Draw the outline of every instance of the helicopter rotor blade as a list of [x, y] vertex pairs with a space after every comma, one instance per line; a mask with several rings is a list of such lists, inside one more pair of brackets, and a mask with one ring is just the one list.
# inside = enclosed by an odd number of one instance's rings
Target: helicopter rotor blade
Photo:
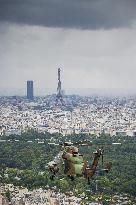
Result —
[[92, 141], [80, 141], [78, 142], [74, 142], [73, 145], [87, 146], [92, 146], [93, 145]]
[[82, 146], [117, 146], [122, 144], [117, 142], [111, 143], [105, 143], [107, 144], [96, 142], [92, 143], [94, 142], [87, 140], [89, 141], [85, 140], [84, 141], [70, 142], [72, 141], [65, 142], [61, 142], [57, 143], [51, 142], [47, 143], [50, 145], [61, 146], [70, 146], [74, 145], [72, 146], [76, 145], [79, 146], [77, 145]]

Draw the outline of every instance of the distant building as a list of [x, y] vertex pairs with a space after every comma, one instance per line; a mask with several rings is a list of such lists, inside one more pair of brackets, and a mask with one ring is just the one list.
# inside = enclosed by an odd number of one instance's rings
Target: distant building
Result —
[[127, 135], [126, 131], [116, 131], [116, 136], [126, 136]]
[[133, 136], [136, 137], [136, 130], [134, 131], [133, 132]]
[[4, 198], [1, 194], [0, 197], [0, 205], [9, 205], [9, 204], [6, 198]]
[[33, 81], [27, 81], [27, 99], [29, 100], [33, 100]]

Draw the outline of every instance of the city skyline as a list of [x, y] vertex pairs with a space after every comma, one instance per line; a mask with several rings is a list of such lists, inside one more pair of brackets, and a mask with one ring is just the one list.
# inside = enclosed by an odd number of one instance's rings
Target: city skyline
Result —
[[136, 15], [135, 11], [136, 7], [136, 3], [134, 0], [126, 1], [117, 1], [105, 0], [89, 1], [73, 0], [75, 1], [58, 0], [56, 4], [54, 0], [46, 1], [35, 1], [26, 0], [18, 4], [16, 0], [12, 4], [8, 1], [1, 0], [0, 3], [0, 88], [0, 95], [25, 95], [25, 83], [28, 79], [32, 79], [35, 83], [35, 91], [36, 95], [42, 95], [56, 93], [57, 81], [57, 68], [62, 67], [62, 86], [66, 93], [77, 94], [87, 93], [86, 95], [92, 94], [89, 90], [104, 90], [115, 91], [112, 93], [120, 93], [121, 88], [128, 94], [131, 92], [135, 94], [136, 87], [135, 83], [136, 67], [135, 53], [136, 49]]

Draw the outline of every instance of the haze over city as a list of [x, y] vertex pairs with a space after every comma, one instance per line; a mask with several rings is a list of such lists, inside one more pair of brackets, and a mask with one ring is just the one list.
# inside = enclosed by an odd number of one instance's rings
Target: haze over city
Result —
[[35, 95], [42, 95], [49, 94], [56, 92], [57, 82], [57, 67], [62, 68], [62, 88], [68, 93], [76, 93], [81, 94], [100, 93], [106, 89], [103, 93], [121, 93], [123, 88], [123, 93], [131, 93], [135, 94], [136, 86], [135, 82], [136, 68], [135, 52], [136, 52], [136, 0], [113, 0], [100, 0], [94, 1], [82, 0], [45, 0], [47, 1], [39, 0], [29, 0], [21, 1], [15, 0], [11, 2], [7, 0], [0, 0], [0, 95], [25, 95], [26, 91], [26, 80], [34, 80]]

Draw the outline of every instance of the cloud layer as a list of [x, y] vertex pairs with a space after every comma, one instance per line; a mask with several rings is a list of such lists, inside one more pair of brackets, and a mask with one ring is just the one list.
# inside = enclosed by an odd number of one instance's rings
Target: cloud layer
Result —
[[70, 29], [50, 28], [39, 26], [28, 26], [4, 24], [0, 24], [0, 37], [1, 41], [0, 46], [0, 86], [2, 90], [6, 89], [10, 94], [11, 88], [20, 89], [24, 89], [23, 92], [12, 92], [12, 94], [16, 94], [25, 93], [26, 83], [27, 80], [34, 80], [37, 90], [36, 94], [47, 94], [49, 89], [51, 91], [56, 91], [57, 83], [57, 68], [62, 67], [62, 85], [64, 89], [81, 88], [105, 88], [109, 89], [114, 88], [124, 88], [126, 89], [131, 88], [136, 89], [135, 79], [136, 73], [136, 62], [135, 58], [136, 48], [136, 28], [130, 29], [95, 30], [82, 30]]
[[80, 88], [84, 89], [89, 88], [97, 88], [116, 89], [123, 88], [127, 89], [132, 88], [136, 90], [135, 78], [136, 74], [136, 62], [135, 58], [136, 48], [136, 0], [0, 0], [0, 94], [25, 94], [26, 80], [35, 80], [35, 94], [45, 94], [56, 91], [57, 83], [57, 68], [62, 66], [62, 86], [66, 91]]
[[107, 29], [123, 27], [130, 27], [136, 19], [136, 0], [0, 0], [0, 20], [3, 21], [18, 23], [18, 24], [39, 25], [49, 27], [74, 28], [83, 29]]

